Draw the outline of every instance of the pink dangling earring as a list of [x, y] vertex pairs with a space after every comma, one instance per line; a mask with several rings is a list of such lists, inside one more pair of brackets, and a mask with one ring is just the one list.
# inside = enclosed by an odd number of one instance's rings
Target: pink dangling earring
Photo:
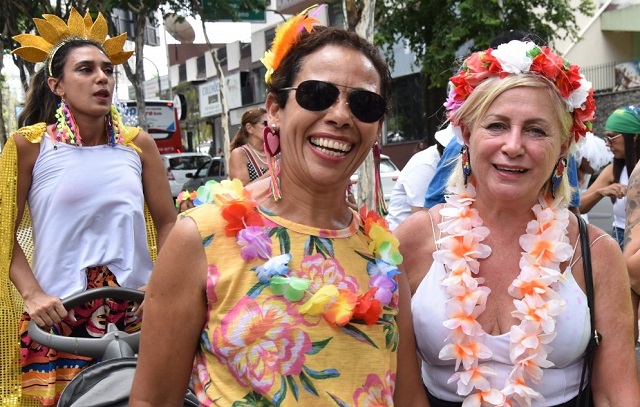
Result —
[[275, 124], [271, 124], [271, 126], [266, 126], [263, 131], [264, 145], [264, 149], [267, 160], [267, 165], [269, 169], [270, 178], [271, 192], [275, 202], [281, 201], [282, 197], [279, 174], [281, 169], [279, 161], [276, 156], [280, 153], [280, 136]]
[[380, 215], [380, 216], [385, 217], [388, 213], [388, 209], [384, 197], [382, 186], [380, 173], [381, 151], [378, 141], [377, 143], [376, 141], [373, 147], [374, 171], [375, 186], [374, 189], [374, 203], [376, 210]]

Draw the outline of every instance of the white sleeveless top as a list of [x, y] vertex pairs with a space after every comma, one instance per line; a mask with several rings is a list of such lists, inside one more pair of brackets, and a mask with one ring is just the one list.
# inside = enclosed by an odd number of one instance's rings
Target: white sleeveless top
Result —
[[137, 288], [147, 283], [152, 268], [152, 264], [147, 245], [142, 184], [142, 164], [139, 156], [133, 149], [119, 145], [112, 147], [104, 145], [92, 147], [78, 147], [59, 142], [55, 144], [46, 133], [41, 142], [40, 153], [34, 166], [32, 183], [28, 196], [32, 220], [35, 252], [32, 268], [36, 279], [47, 294], [62, 297], [83, 291], [86, 287], [85, 268], [98, 265], [105, 265], [114, 273], [120, 285], [126, 287]]
[[[583, 358], [590, 335], [590, 319], [586, 296], [575, 280], [569, 267], [565, 272], [557, 291], [567, 303], [564, 312], [557, 317], [556, 324], [557, 337], [549, 344], [553, 349], [547, 359], [556, 365], [543, 370], [543, 378], [540, 384], [531, 383], [531, 387], [542, 394], [545, 399], [543, 404], [533, 401], [532, 406], [537, 407], [558, 405], [570, 400], [578, 395]], [[446, 274], [445, 267], [440, 263], [434, 261], [429, 271], [412, 297], [411, 303], [413, 322], [419, 354], [422, 360], [422, 379], [429, 392], [438, 399], [453, 402], [462, 402], [465, 398], [456, 393], [457, 383], [446, 384], [448, 380], [454, 372], [455, 360], [440, 360], [438, 356], [452, 331], [442, 324], [448, 319], [446, 312], [446, 302], [449, 298], [441, 284]], [[488, 377], [489, 382], [493, 388], [502, 389], [513, 367], [509, 355], [509, 332], [495, 336], [484, 333], [484, 343], [493, 353], [492, 359], [480, 362], [494, 369], [497, 375]]]
[[[613, 226], [620, 228], [625, 229], [626, 225], [626, 194], [624, 197], [616, 200], [613, 204], [613, 213], [614, 217]], [[624, 166], [620, 175], [619, 184], [627, 186], [628, 184], [628, 175], [626, 166]]]

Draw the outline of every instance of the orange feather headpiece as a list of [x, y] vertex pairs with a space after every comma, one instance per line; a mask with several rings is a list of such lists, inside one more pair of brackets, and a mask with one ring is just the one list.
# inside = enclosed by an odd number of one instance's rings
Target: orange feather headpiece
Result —
[[[297, 41], [299, 33], [304, 29], [308, 32], [312, 31], [314, 25], [321, 24], [319, 20], [309, 15], [309, 11], [319, 6], [313, 5], [285, 22], [277, 27], [271, 49], [265, 52], [264, 57], [260, 60], [267, 69], [265, 76], [265, 82], [268, 86], [271, 82], [271, 76], [278, 68], [281, 62]], [[320, 8], [316, 8], [314, 15], [316, 15]]]

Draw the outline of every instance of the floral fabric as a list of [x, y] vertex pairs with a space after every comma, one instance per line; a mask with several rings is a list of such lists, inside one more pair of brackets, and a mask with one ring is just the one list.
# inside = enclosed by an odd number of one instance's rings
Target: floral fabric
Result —
[[377, 265], [373, 252], [380, 249], [365, 233], [364, 223], [356, 213], [350, 226], [343, 230], [322, 230], [293, 223], [260, 209], [254, 213], [261, 217], [272, 242], [270, 249], [273, 256], [290, 255], [288, 276], [308, 279], [313, 281], [301, 301], [289, 301], [286, 296], [276, 296], [267, 283], [261, 281], [255, 269], [263, 265], [264, 260], [250, 256], [254, 260], [244, 261], [237, 240], [224, 234], [230, 222], [223, 218], [219, 206], [207, 204], [186, 213], [198, 224], [209, 267], [207, 281], [208, 317], [202, 332], [191, 382], [203, 406], [295, 406], [328, 405], [361, 407], [368, 406], [391, 406], [396, 373], [398, 336], [396, 320], [397, 310], [397, 291], [392, 292], [392, 299], [375, 322], [354, 318], [341, 325], [313, 312], [300, 312], [302, 305], [323, 287], [334, 286], [341, 292], [352, 292], [359, 297], [368, 291], [371, 278], [367, 270]]
[[[91, 358], [60, 351], [39, 344], [31, 339], [28, 330], [31, 319], [26, 311], [22, 316], [20, 325], [23, 396], [24, 401], [31, 398], [44, 406], [54, 406], [67, 384], [88, 367], [100, 361]], [[60, 323], [52, 327], [52, 334], [75, 337], [92, 338], [102, 337], [107, 331], [107, 325], [112, 322], [122, 331], [129, 333], [140, 331], [141, 319], [136, 316], [132, 310], [135, 304], [129, 301], [104, 298], [90, 301], [73, 308], [73, 317], [69, 316]], [[102, 287], [119, 287], [116, 277], [106, 266], [95, 266], [86, 269], [87, 283], [86, 290]]]

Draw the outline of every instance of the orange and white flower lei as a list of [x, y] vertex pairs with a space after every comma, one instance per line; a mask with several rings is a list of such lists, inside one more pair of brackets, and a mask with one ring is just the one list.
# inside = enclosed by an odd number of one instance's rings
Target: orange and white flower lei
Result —
[[456, 360], [455, 371], [447, 383], [457, 382], [457, 394], [466, 397], [462, 407], [497, 406], [530, 406], [533, 399], [543, 402], [542, 395], [530, 387], [532, 383], [541, 383], [544, 368], [554, 366], [547, 358], [552, 349], [549, 345], [556, 335], [555, 329], [556, 317], [564, 310], [566, 303], [555, 290], [561, 277], [560, 264], [570, 258], [572, 251], [567, 234], [569, 211], [559, 198], [549, 203], [543, 196], [532, 209], [537, 219], [528, 222], [525, 234], [520, 237], [519, 242], [523, 250], [519, 264], [521, 271], [508, 289], [516, 309], [511, 314], [521, 322], [511, 327], [509, 353], [514, 366], [502, 389], [492, 388], [486, 377], [497, 374], [494, 370], [480, 362], [492, 358], [492, 352], [483, 342], [484, 330], [476, 319], [485, 309], [488, 296], [492, 290], [482, 285], [485, 279], [476, 276], [481, 268], [478, 260], [490, 257], [491, 247], [481, 243], [489, 234], [489, 229], [485, 228], [476, 208], [472, 208], [476, 194], [474, 186], [470, 184], [459, 193], [447, 197], [448, 205], [439, 211], [443, 220], [437, 227], [447, 235], [436, 242], [441, 248], [434, 253], [434, 260], [443, 264], [448, 272], [442, 284], [450, 297], [446, 305], [448, 318], [443, 324], [452, 331], [449, 342], [441, 350], [439, 356], [440, 360]]

